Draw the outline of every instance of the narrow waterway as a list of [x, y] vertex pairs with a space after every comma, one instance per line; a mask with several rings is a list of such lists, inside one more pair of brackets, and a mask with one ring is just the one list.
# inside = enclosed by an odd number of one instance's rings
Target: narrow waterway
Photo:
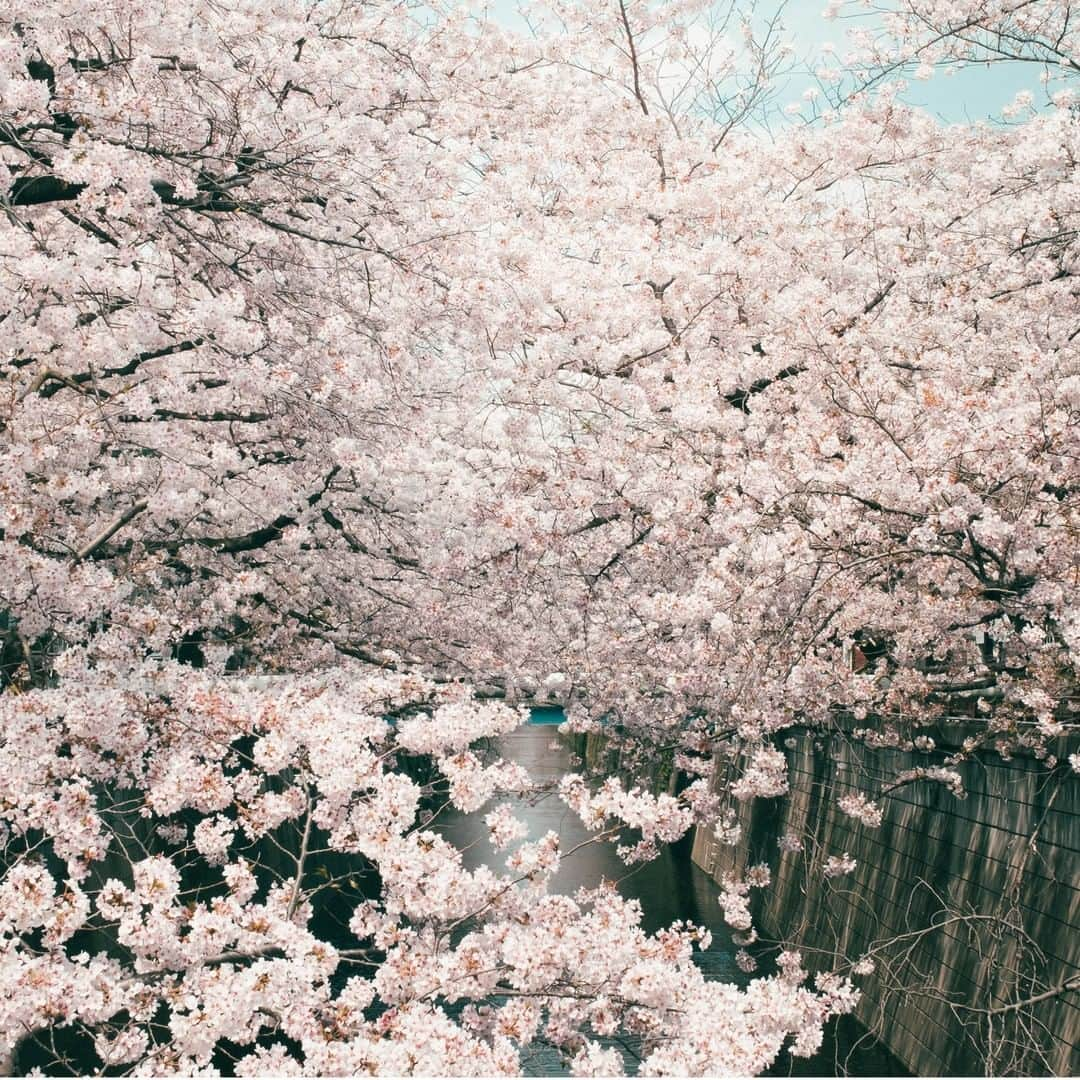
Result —
[[[550, 885], [553, 892], [572, 894], [582, 887], [592, 888], [604, 881], [616, 882], [622, 895], [640, 900], [644, 913], [643, 924], [650, 932], [684, 918], [714, 930], [714, 942], [709, 950], [701, 955], [701, 966], [712, 976], [742, 983], [746, 979], [735, 964], [730, 934], [725, 930], [714, 882], [690, 861], [688, 846], [665, 847], [655, 860], [632, 867], [624, 865], [611, 843], [591, 843], [563, 859]], [[539, 783], [556, 782], [566, 773], [575, 771], [570, 754], [553, 725], [532, 723], [499, 740], [498, 751], [504, 758], [521, 763]], [[532, 840], [552, 830], [560, 835], [560, 850], [565, 852], [596, 835], [589, 832], [554, 792], [529, 799], [512, 799], [516, 816], [528, 824]], [[439, 815], [438, 824], [444, 836], [464, 851], [465, 863], [470, 869], [485, 864], [498, 866], [506, 856], [495, 851], [490, 844], [482, 814], [459, 814]]]
[[[723, 920], [716, 884], [691, 861], [689, 840], [664, 848], [655, 860], [631, 868], [622, 863], [611, 844], [592, 842], [563, 859], [550, 887], [566, 895], [607, 881], [616, 883], [623, 896], [640, 900], [645, 930], [654, 931], [682, 919], [710, 929], [713, 938], [709, 949], [695, 954], [698, 965], [708, 977], [745, 985], [749, 977], [736, 966], [731, 935]], [[785, 1053], [770, 1071], [772, 1075], [835, 1076], [844, 1062], [850, 1075], [895, 1076], [908, 1075], [881, 1046], [870, 1042], [856, 1023], [831, 1026], [821, 1053], [812, 1061], [793, 1060]], [[498, 740], [498, 753], [523, 765], [537, 782], [554, 781], [576, 768], [570, 750], [559, 737], [554, 723], [563, 718], [556, 710], [542, 710], [535, 721]], [[530, 839], [537, 839], [551, 829], [560, 834], [560, 850], [568, 852], [591, 835], [553, 792], [539, 797], [512, 799], [516, 816], [530, 825]], [[473, 868], [485, 863], [495, 866], [505, 857], [491, 848], [482, 814], [443, 813], [436, 819], [440, 832], [463, 851], [466, 865]], [[526, 1064], [528, 1076], [569, 1075], [556, 1050], [538, 1049]], [[633, 1046], [623, 1048], [627, 1067], [634, 1068]]]

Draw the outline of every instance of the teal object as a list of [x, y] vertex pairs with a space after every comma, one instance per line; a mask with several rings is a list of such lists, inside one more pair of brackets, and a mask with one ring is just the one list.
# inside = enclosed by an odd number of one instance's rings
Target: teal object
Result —
[[566, 719], [565, 712], [561, 706], [536, 706], [531, 708], [530, 712], [529, 725], [557, 725], [563, 723]]

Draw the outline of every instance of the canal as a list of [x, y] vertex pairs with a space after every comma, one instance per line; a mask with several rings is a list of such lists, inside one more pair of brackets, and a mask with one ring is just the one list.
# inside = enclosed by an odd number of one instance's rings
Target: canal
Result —
[[[708, 950], [696, 953], [696, 962], [706, 976], [744, 986], [750, 979], [735, 964], [736, 947], [724, 922], [716, 884], [691, 861], [689, 838], [663, 849], [655, 860], [629, 868], [618, 858], [613, 844], [590, 843], [563, 859], [551, 883], [552, 891], [571, 895], [579, 889], [595, 887], [603, 881], [614, 882], [624, 896], [641, 901], [644, 927], [651, 932], [684, 919], [711, 930], [712, 942]], [[525, 766], [536, 783], [553, 789], [536, 795], [505, 800], [513, 803], [515, 816], [527, 823], [533, 840], [554, 829], [560, 836], [560, 850], [567, 852], [592, 836], [553, 791], [561, 776], [578, 768], [555, 725], [563, 718], [560, 710], [546, 709], [534, 713], [534, 721], [499, 739], [497, 749], [501, 756]], [[775, 1076], [837, 1076], [844, 1070], [851, 1076], [909, 1076], [899, 1063], [850, 1018], [843, 1018], [846, 1023], [830, 1025], [822, 1051], [812, 1060], [791, 1059], [785, 1052], [768, 1073]], [[482, 814], [463, 814], [445, 811], [436, 818], [439, 831], [464, 852], [465, 864], [471, 869], [486, 864], [498, 867], [506, 856], [492, 849]], [[527, 1076], [564, 1076], [570, 1074], [556, 1050], [540, 1047], [524, 1063]], [[635, 1059], [633, 1044], [620, 1046], [628, 1070], [632, 1072]]]

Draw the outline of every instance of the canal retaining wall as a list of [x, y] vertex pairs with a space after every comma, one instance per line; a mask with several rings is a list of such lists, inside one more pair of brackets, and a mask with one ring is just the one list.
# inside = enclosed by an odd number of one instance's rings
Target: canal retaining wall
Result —
[[663, 793], [675, 793], [679, 779], [679, 772], [674, 766], [674, 753], [671, 749], [652, 752], [643, 760], [639, 749], [634, 758], [628, 757], [631, 751], [612, 740], [603, 732], [564, 734], [564, 739], [576, 757], [579, 766], [588, 776], [616, 776], [626, 785], [641, 787], [655, 795]]
[[[927, 755], [892, 749], [870, 749], [847, 738], [795, 731], [785, 744], [790, 774], [789, 795], [734, 805], [742, 829], [736, 844], [721, 844], [713, 830], [698, 830], [692, 859], [718, 881], [753, 864], [768, 863], [772, 885], [754, 892], [755, 926], [775, 943], [799, 948], [809, 969], [837, 968], [871, 954], [875, 973], [855, 978], [863, 993], [856, 1017], [916, 1075], [1078, 1075], [1080, 1060], [1080, 780], [1064, 768], [1051, 772], [1033, 760], [989, 760], [964, 766], [966, 796], [960, 800], [943, 784], [923, 781], [904, 786], [879, 801], [884, 815], [877, 829], [859, 823], [839, 810], [838, 799], [851, 792], [880, 790], [887, 777], [929, 762]], [[826, 857], [846, 853], [857, 861], [853, 872], [828, 879], [822, 872]], [[723, 794], [737, 763], [719, 763], [715, 790]], [[787, 833], [802, 838], [802, 851], [784, 850], [779, 842]]]

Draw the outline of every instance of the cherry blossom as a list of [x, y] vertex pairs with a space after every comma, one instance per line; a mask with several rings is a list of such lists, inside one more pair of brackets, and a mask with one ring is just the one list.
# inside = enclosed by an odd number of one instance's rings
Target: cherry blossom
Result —
[[824, 864], [823, 873], [826, 878], [833, 878], [852, 873], [856, 868], [857, 862], [845, 851], [843, 854], [838, 856], [832, 855], [828, 856]]
[[[7, 779], [0, 814], [0, 1054], [19, 1059], [64, 1030], [91, 1065], [148, 1074], [516, 1074], [531, 1043], [551, 1043], [581, 1075], [622, 1069], [603, 1036], [639, 1037], [642, 1075], [758, 1074], [782, 1052], [813, 1053], [826, 1020], [855, 1006], [853, 984], [790, 953], [744, 989], [705, 979], [692, 960], [708, 931], [682, 925], [647, 935], [638, 906], [606, 888], [570, 898], [548, 888], [565, 852], [557, 834], [529, 837], [504, 803], [535, 785], [497, 746], [527, 719], [522, 700], [565, 702], [569, 730], [601, 732], [623, 775], [565, 776], [557, 794], [594, 834], [634, 863], [699, 826], [734, 844], [740, 803], [784, 797], [800, 739], [838, 731], [867, 750], [917, 748], [927, 764], [874, 778], [874, 804], [854, 791], [845, 808], [870, 825], [898, 786], [937, 783], [962, 796], [966, 770], [987, 754], [1028, 754], [1055, 784], [1067, 774], [1058, 743], [1075, 729], [1077, 460], [1075, 167], [1080, 131], [1068, 94], [1003, 126], [942, 129], [870, 79], [844, 106], [766, 140], [743, 126], [784, 54], [776, 42], [713, 35], [705, 2], [538, 5], [528, 39], [442, 2], [167, 4], [17, 4], [0, 37], [0, 305], [4, 311], [0, 403], [0, 768]], [[978, 58], [1004, 27], [1023, 55], [1068, 76], [1077, 27], [1052, 0], [1017, 8], [911, 0], [879, 36], [853, 40], [858, 65], [881, 72]], [[472, 868], [437, 826], [443, 807], [484, 815], [500, 861]], [[724, 918], [751, 945], [750, 887], [769, 887], [761, 865], [722, 886]], [[814, 860], [827, 877], [856, 869], [847, 852]], [[668, 761], [691, 782], [652, 783]]]
[[838, 805], [844, 813], [871, 828], [875, 828], [881, 825], [883, 813], [881, 808], [862, 793], [858, 792], [850, 795], [842, 796], [838, 801]]

